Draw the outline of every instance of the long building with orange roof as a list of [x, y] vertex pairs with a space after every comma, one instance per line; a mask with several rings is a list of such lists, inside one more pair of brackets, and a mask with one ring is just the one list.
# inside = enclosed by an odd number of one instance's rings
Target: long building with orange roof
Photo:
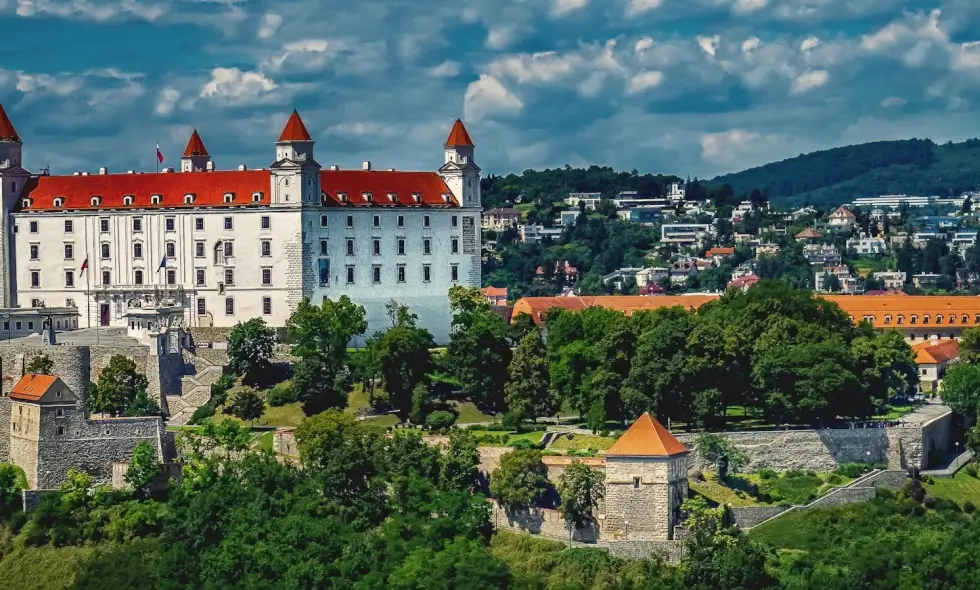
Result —
[[[856, 322], [866, 320], [879, 330], [897, 330], [907, 339], [913, 342], [934, 339], [960, 339], [963, 329], [980, 326], [980, 296], [910, 296], [904, 295], [819, 295], [823, 298], [837, 304]], [[593, 296], [571, 297], [527, 297], [516, 301], [512, 318], [522, 313], [529, 314], [537, 325], [544, 325], [550, 309], [580, 310], [590, 307], [603, 307], [617, 310], [629, 315], [637, 311], [679, 306], [691, 310], [696, 309], [707, 302], [717, 300], [718, 295], [682, 295], [678, 296]]]

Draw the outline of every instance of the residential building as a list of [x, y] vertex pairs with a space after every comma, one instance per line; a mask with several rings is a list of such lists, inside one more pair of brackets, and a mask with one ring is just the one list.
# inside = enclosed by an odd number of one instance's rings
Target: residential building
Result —
[[172, 305], [183, 307], [182, 325], [227, 328], [249, 318], [262, 317], [272, 326], [283, 326], [301, 300], [321, 301], [346, 295], [365, 308], [369, 334], [390, 324], [384, 306], [394, 298], [411, 309], [439, 343], [448, 340], [451, 317], [446, 293], [452, 285], [480, 286], [481, 222], [480, 171], [474, 160], [475, 147], [462, 123], [457, 120], [443, 146], [443, 165], [434, 172], [373, 171], [368, 161], [358, 170], [322, 169], [314, 156], [314, 140], [295, 110], [270, 150], [275, 158], [267, 170], [218, 170], [197, 130], [191, 135], [177, 171], [166, 167], [159, 173], [79, 173], [70, 176], [32, 175], [21, 166], [22, 142], [0, 106], [0, 202], [4, 203], [0, 235], [5, 272], [0, 287], [0, 307], [77, 307], [80, 326], [128, 326], [132, 313], [149, 306]]
[[483, 214], [481, 227], [485, 230], [502, 230], [519, 225], [522, 219], [520, 211], [514, 208], [495, 208], [487, 211]]
[[669, 272], [667, 268], [663, 267], [653, 267], [640, 270], [635, 274], [635, 276], [638, 286], [643, 287], [650, 284], [657, 284], [664, 278], [668, 276]]
[[672, 244], [687, 247], [695, 247], [701, 244], [703, 240], [712, 235], [716, 229], [710, 224], [665, 224], [661, 226], [662, 235], [661, 238], [661, 243]]
[[731, 275], [731, 280], [735, 280], [739, 278], [754, 274], [755, 270], [754, 269], [754, 260], [750, 260], [740, 265], [734, 269]]
[[689, 260], [673, 262], [668, 268], [668, 275], [672, 283], [677, 284], [684, 284], [689, 278], [698, 276], [699, 269], [695, 261]]
[[607, 286], [611, 284], [618, 290], [622, 290], [628, 279], [632, 279], [635, 281], [638, 272], [645, 269], [640, 268], [621, 268], [602, 277], [603, 284]]
[[756, 238], [754, 235], [749, 233], [734, 233], [734, 240], [736, 244], [740, 244], [749, 242]]
[[940, 274], [928, 273], [920, 273], [913, 275], [912, 279], [913, 285], [917, 288], [924, 290], [934, 290], [938, 288], [938, 282], [944, 276]]
[[573, 227], [576, 223], [577, 220], [580, 215], [580, 211], [577, 209], [567, 209], [559, 212], [559, 216], [555, 221], [555, 226], [566, 227]]
[[735, 252], [734, 247], [715, 247], [710, 249], [706, 253], [706, 258], [719, 261], [734, 256]]
[[811, 207], [807, 206], [790, 213], [789, 216], [792, 220], [797, 220], [818, 215], [819, 211]]
[[[844, 294], [857, 294], [863, 292], [863, 286], [858, 278], [854, 277], [846, 266], [834, 266], [825, 268], [815, 273], [815, 291], [820, 292], [836, 292]], [[832, 289], [826, 280], [831, 276], [836, 276], [839, 283], [839, 289]]]
[[636, 206], [625, 207], [617, 209], [617, 215], [625, 221], [648, 224], [652, 224], [659, 223], [663, 218], [663, 214], [664, 208], [658, 205], [634, 205]]
[[828, 216], [828, 226], [829, 226], [835, 229], [852, 229], [856, 221], [856, 216], [844, 206], [841, 206]]
[[506, 287], [497, 287], [489, 286], [481, 289], [490, 304], [494, 306], [507, 306], [508, 290]]
[[733, 208], [730, 219], [732, 223], [740, 223], [744, 218], [755, 210], [755, 206], [749, 201], [742, 201], [739, 205]]
[[661, 296], [667, 294], [664, 288], [658, 284], [654, 283], [649, 283], [639, 288], [639, 295], [644, 296]]
[[806, 244], [803, 248], [803, 254], [810, 264], [818, 264], [826, 266], [840, 266], [841, 262], [841, 255], [835, 246], [824, 244]]
[[806, 228], [797, 234], [796, 233], [795, 239], [799, 242], [813, 243], [813, 241], [822, 238], [823, 234], [819, 231], [813, 228]]
[[[557, 277], [559, 276], [563, 278], [566, 284], [576, 283], [579, 277], [578, 269], [570, 264], [568, 261], [556, 261], [552, 275]], [[536, 268], [536, 279], [541, 280], [545, 278], [545, 270], [541, 267]]]
[[736, 289], [746, 291], [761, 280], [760, 277], [753, 274], [749, 274], [730, 281], [727, 287], [730, 289]]
[[865, 256], [882, 256], [888, 253], [887, 243], [884, 238], [878, 237], [871, 237], [862, 233], [858, 238], [849, 238], [846, 243], [846, 249], [855, 251], [857, 254]]
[[876, 223], [880, 223], [884, 222], [886, 218], [886, 214], [884, 210], [880, 208], [873, 208], [869, 214], [869, 221]]
[[882, 281], [885, 290], [891, 290], [895, 289], [900, 290], [904, 287], [906, 279], [906, 273], [897, 271], [891, 272], [874, 272], [872, 276], [876, 279]]
[[978, 233], [978, 229], [963, 229], [953, 233], [952, 239], [950, 241], [950, 245], [958, 248], [963, 251], [968, 248], [975, 246], [977, 241]]
[[778, 254], [780, 250], [780, 245], [773, 243], [759, 243], [753, 247], [756, 256], [765, 255], [770, 255], [770, 256]]
[[518, 226], [518, 231], [521, 241], [527, 243], [539, 242], [549, 238], [555, 240], [559, 239], [563, 231], [562, 227], [547, 228], [539, 224], [523, 224]]
[[675, 183], [670, 183], [667, 187], [666, 198], [672, 202], [679, 202], [684, 200], [686, 196], [686, 190], [684, 182], [677, 182]]
[[597, 192], [579, 192], [575, 193], [570, 193], [564, 200], [566, 204], [570, 207], [578, 209], [580, 203], [584, 203], [584, 208], [587, 210], [596, 210], [601, 202], [601, 193]]
[[912, 207], [923, 207], [933, 205], [944, 205], [957, 208], [962, 207], [966, 197], [965, 194], [955, 198], [944, 198], [936, 196], [887, 195], [883, 195], [878, 197], [865, 197], [854, 199], [851, 204], [852, 207], [865, 209], [876, 207], [880, 208], [897, 209], [903, 206]]
[[924, 391], [934, 391], [938, 389], [948, 367], [957, 362], [959, 355], [958, 341], [952, 339], [942, 340], [929, 339], [913, 345], [913, 351], [915, 355], [915, 360], [918, 370], [920, 386]]

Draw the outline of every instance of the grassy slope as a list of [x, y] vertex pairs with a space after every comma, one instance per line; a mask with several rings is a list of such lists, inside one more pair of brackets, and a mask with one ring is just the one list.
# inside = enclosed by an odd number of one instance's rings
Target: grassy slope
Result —
[[5, 556], [0, 563], [0, 587], [21, 590], [56, 590], [73, 588], [77, 567], [93, 555], [94, 547], [66, 547], [60, 548], [42, 547], [34, 548], [18, 549]]
[[932, 494], [938, 498], [944, 498], [962, 504], [969, 501], [976, 505], [980, 505], [980, 479], [968, 475], [964, 470], [960, 470], [953, 478], [944, 479], [936, 478], [933, 484], [927, 484], [926, 487]]

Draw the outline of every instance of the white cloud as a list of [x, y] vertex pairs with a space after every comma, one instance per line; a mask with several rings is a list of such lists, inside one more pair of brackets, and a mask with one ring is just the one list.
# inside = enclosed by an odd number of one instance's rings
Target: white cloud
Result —
[[516, 40], [516, 31], [513, 27], [507, 26], [501, 26], [503, 27], [491, 28], [488, 32], [485, 44], [486, 49], [504, 49]]
[[163, 16], [166, 11], [163, 3], [155, 2], [142, 2], [135, 0], [121, 0], [106, 2], [96, 2], [88, 0], [17, 0], [16, 14], [22, 17], [51, 16], [68, 19], [91, 20], [101, 22], [110, 20], [131, 18], [153, 22]]
[[554, 17], [562, 17], [576, 11], [580, 10], [588, 5], [589, 0], [552, 0], [551, 15]]
[[801, 74], [794, 79], [791, 88], [791, 94], [801, 94], [825, 85], [828, 81], [830, 76], [828, 72], [824, 70], [810, 70]]
[[703, 52], [713, 57], [715, 56], [721, 40], [720, 36], [716, 35], [711, 37], [705, 36], [697, 36], [697, 43]]
[[156, 114], [165, 116], [172, 113], [181, 95], [179, 91], [172, 87], [165, 87], [159, 92], [154, 110]]
[[237, 68], [219, 68], [212, 69], [210, 80], [201, 89], [199, 97], [231, 105], [268, 104], [278, 101], [275, 92], [280, 86], [260, 72], [244, 72]]
[[46, 74], [38, 74], [16, 73], [16, 89], [22, 93], [43, 92], [64, 97], [73, 95], [84, 87], [85, 83], [82, 77], [70, 76], [54, 76]]
[[732, 152], [738, 152], [763, 138], [761, 134], [743, 129], [733, 129], [728, 131], [703, 134], [700, 141], [701, 147], [701, 155], [706, 159], [718, 162], [724, 162], [730, 159]]
[[736, 0], [733, 6], [733, 12], [740, 14], [755, 12], [764, 8], [768, 5], [768, 0]]
[[757, 48], [761, 45], [761, 40], [757, 37], [751, 37], [742, 42], [741, 48], [743, 53], [748, 53]]
[[271, 38], [279, 29], [283, 22], [282, 16], [276, 13], [270, 12], [262, 16], [259, 22], [257, 33], [258, 38], [263, 40]]
[[429, 70], [432, 75], [438, 77], [454, 77], [460, 74], [461, 69], [461, 65], [458, 61], [446, 60], [437, 66]]
[[800, 52], [807, 53], [821, 45], [821, 40], [814, 36], [809, 36], [803, 40], [800, 45]]
[[875, 32], [863, 36], [861, 42], [861, 48], [870, 52], [886, 52], [897, 46], [903, 46], [922, 41], [944, 43], [948, 42], [948, 36], [942, 29], [939, 21], [942, 14], [942, 10], [936, 9], [927, 14], [919, 13], [908, 13], [903, 19], [894, 21]]
[[959, 70], [980, 69], [980, 41], [961, 43], [955, 50], [953, 59], [952, 68]]
[[637, 41], [634, 45], [634, 52], [640, 54], [654, 47], [656, 43], [652, 38], [648, 37], [643, 37]]
[[280, 53], [272, 56], [267, 60], [265, 66], [274, 71], [288, 70], [307, 71], [315, 71], [322, 70], [336, 53], [335, 46], [336, 42], [332, 42], [322, 39], [305, 39], [284, 44]]
[[628, 0], [626, 12], [627, 16], [637, 16], [656, 9], [660, 7], [663, 1], [664, 0]]
[[492, 76], [499, 77], [508, 77], [520, 84], [529, 83], [551, 83], [568, 76], [580, 70], [585, 64], [585, 60], [577, 54], [560, 54], [553, 51], [530, 54], [518, 54], [505, 57], [490, 64], [487, 69]]
[[464, 97], [464, 113], [467, 119], [480, 120], [494, 114], [520, 111], [524, 105], [523, 101], [517, 96], [511, 92], [496, 78], [484, 74], [479, 79], [469, 84]]
[[627, 85], [627, 95], [633, 95], [638, 94], [660, 85], [664, 77], [663, 73], [659, 71], [641, 71], [631, 77]]
[[883, 108], [898, 108], [903, 106], [906, 104], [906, 100], [900, 97], [893, 97], [884, 98], [880, 103]]

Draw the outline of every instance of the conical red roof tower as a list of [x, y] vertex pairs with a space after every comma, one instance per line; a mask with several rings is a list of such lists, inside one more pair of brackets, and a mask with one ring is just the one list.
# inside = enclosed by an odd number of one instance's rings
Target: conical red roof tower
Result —
[[450, 133], [444, 145], [447, 147], [474, 147], [474, 144], [461, 120], [457, 119], [454, 124]]
[[312, 138], [297, 111], [295, 109], [290, 116], [278, 140], [279, 142], [302, 141], [312, 141]]
[[0, 141], [9, 141], [20, 142], [20, 139], [9, 118], [3, 108], [2, 104], [0, 104]]
[[194, 129], [186, 148], [182, 156], [186, 158], [196, 156], [210, 156], [197, 130]]

